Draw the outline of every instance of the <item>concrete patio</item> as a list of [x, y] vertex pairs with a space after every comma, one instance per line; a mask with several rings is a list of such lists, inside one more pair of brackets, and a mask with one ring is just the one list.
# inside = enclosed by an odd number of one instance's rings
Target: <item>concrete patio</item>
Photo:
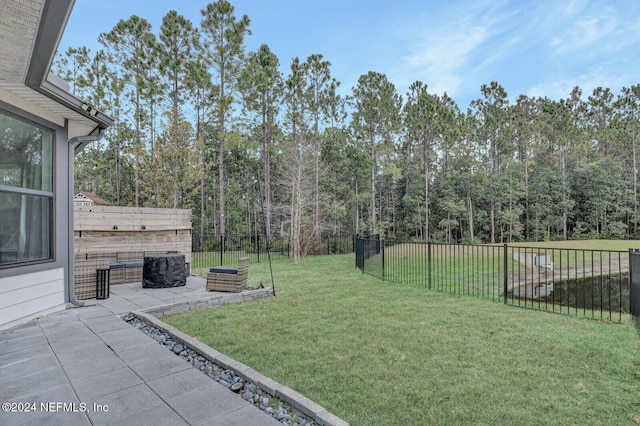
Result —
[[0, 401], [3, 405], [0, 414], [0, 425], [266, 425], [279, 423], [268, 415], [200, 372], [149, 337], [123, 321], [118, 315], [159, 306], [168, 309], [172, 306], [204, 306], [258, 298], [256, 292], [233, 294], [206, 292], [203, 278], [189, 276], [186, 286], [168, 289], [143, 289], [140, 283], [112, 286], [110, 298], [88, 307], [74, 308], [47, 316], [0, 334]]
[[[130, 312], [142, 310], [156, 312], [166, 308], [189, 304], [200, 307], [232, 303], [264, 297], [265, 289], [257, 291], [244, 291], [240, 293], [227, 293], [206, 291], [206, 279], [198, 276], [189, 276], [185, 286], [172, 288], [143, 288], [140, 282], [124, 284], [112, 285], [109, 298], [102, 300], [92, 300], [91, 303], [96, 303], [117, 315], [122, 315]], [[178, 312], [183, 309], [173, 309]]]

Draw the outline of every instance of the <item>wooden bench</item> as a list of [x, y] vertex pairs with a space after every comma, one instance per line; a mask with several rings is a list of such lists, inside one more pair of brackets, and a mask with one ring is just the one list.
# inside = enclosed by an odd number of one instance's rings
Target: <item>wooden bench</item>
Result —
[[248, 275], [249, 257], [239, 258], [239, 263], [237, 268], [231, 267], [225, 267], [219, 266], [211, 268], [207, 276], [206, 291], [240, 292], [246, 287]]

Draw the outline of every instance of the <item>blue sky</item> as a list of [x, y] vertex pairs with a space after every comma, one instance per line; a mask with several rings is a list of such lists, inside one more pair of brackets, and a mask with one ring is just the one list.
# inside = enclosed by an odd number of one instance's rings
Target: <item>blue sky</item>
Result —
[[[418, 79], [425, 82], [433, 93], [448, 93], [464, 112], [472, 99], [480, 98], [480, 86], [495, 80], [506, 89], [512, 101], [520, 94], [558, 99], [567, 98], [573, 86], [581, 86], [584, 99], [598, 86], [609, 87], [617, 95], [622, 87], [640, 84], [640, 2], [635, 0], [408, 0], [229, 0], [235, 6], [237, 18], [246, 13], [251, 20], [252, 35], [246, 39], [247, 50], [255, 50], [264, 42], [276, 53], [286, 75], [292, 58], [298, 57], [303, 61], [311, 54], [319, 53], [332, 63], [332, 74], [342, 84], [341, 93], [348, 94], [360, 75], [373, 71], [385, 74], [401, 94], [405, 94], [410, 84]], [[94, 51], [100, 48], [97, 38], [101, 32], [108, 32], [120, 20], [135, 14], [148, 20], [156, 33], [163, 17], [172, 8], [199, 26], [200, 12], [211, 0], [77, 0], [59, 48], [86, 46]]]

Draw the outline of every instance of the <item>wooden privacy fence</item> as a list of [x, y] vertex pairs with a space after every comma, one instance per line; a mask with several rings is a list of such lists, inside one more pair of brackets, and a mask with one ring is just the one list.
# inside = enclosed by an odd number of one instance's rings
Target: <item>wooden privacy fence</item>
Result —
[[[110, 263], [117, 261], [143, 261], [145, 254], [184, 253], [187, 266], [191, 264], [191, 211], [186, 209], [164, 209], [85, 205], [74, 207], [74, 233], [75, 287], [76, 298], [81, 299], [95, 297], [96, 269], [108, 267]], [[130, 277], [133, 282], [138, 279], [137, 275]], [[112, 284], [119, 281], [115, 279]]]

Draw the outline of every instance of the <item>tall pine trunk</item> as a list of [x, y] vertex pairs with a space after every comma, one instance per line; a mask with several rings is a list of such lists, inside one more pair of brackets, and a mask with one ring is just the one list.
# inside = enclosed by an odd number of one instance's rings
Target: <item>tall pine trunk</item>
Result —
[[375, 234], [377, 225], [376, 224], [376, 204], [375, 200], [376, 196], [376, 187], [375, 183], [376, 171], [376, 160], [375, 141], [372, 135], [370, 140], [371, 146], [371, 159], [372, 163], [371, 170], [371, 224], [370, 234]]

